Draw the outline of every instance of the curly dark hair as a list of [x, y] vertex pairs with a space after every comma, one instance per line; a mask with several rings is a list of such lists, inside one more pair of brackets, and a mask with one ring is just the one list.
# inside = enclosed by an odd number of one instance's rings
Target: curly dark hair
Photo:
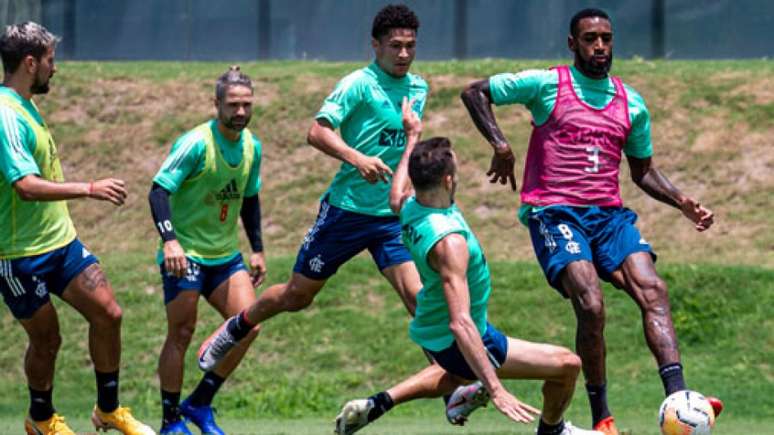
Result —
[[381, 9], [374, 18], [371, 35], [374, 39], [378, 39], [388, 34], [391, 29], [398, 28], [405, 28], [417, 31], [420, 25], [419, 20], [415, 13], [407, 6], [403, 4], [390, 4]]

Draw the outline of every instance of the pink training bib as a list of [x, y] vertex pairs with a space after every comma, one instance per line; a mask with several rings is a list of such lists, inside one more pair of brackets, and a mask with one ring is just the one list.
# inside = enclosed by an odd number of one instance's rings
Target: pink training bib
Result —
[[626, 92], [620, 78], [612, 77], [616, 94], [603, 109], [595, 109], [580, 99], [573, 88], [568, 66], [556, 67], [559, 77], [555, 106], [549, 118], [544, 124], [533, 128], [525, 164], [521, 195], [522, 203], [537, 206], [543, 206], [556, 204], [571, 205], [621, 206], [618, 176], [622, 150], [631, 129]]

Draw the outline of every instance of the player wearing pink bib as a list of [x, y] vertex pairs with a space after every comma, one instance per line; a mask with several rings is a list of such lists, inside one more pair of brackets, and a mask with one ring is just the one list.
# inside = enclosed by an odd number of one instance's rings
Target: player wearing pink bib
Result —
[[530, 141], [525, 168], [521, 198], [522, 203], [541, 206], [557, 204], [585, 206], [621, 206], [618, 177], [621, 152], [631, 129], [628, 112], [626, 92], [619, 78], [611, 77], [616, 93], [605, 107], [597, 109], [582, 101], [572, 88], [569, 66], [556, 67], [558, 78], [558, 88], [553, 112], [545, 123], [535, 127]]
[[[550, 284], [571, 301], [577, 318], [576, 349], [582, 360], [594, 429], [609, 434], [619, 434], [607, 405], [604, 331], [604, 305], [599, 277], [624, 290], [640, 306], [647, 343], [658, 364], [666, 395], [686, 388], [665, 282], [657, 274], [654, 265], [655, 255], [636, 227], [636, 213], [621, 206], [618, 177], [621, 154], [626, 154], [633, 182], [651, 197], [679, 209], [702, 232], [713, 224], [713, 213], [675, 188], [653, 164], [649, 114], [641, 96], [618, 78], [608, 75], [612, 62], [613, 32], [607, 13], [597, 9], [583, 9], [571, 19], [568, 46], [574, 54], [574, 65], [495, 76], [471, 84], [463, 91], [462, 98], [476, 126], [495, 150], [488, 176], [491, 182], [509, 183], [516, 190], [513, 153], [494, 117], [491, 104], [524, 104], [532, 113], [534, 126], [526, 158], [521, 198], [520, 220], [529, 227], [534, 250]], [[709, 397], [717, 415], [722, 409], [722, 402]]]

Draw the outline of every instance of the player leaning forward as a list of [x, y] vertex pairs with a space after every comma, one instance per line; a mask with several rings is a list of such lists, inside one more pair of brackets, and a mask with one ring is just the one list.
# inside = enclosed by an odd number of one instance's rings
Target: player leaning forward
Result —
[[[414, 378], [435, 379], [436, 395], [445, 394], [444, 387], [449, 377], [459, 382], [478, 379], [482, 381], [495, 407], [514, 421], [527, 423], [538, 410], [519, 401], [503, 387], [500, 378], [543, 379], [543, 409], [537, 431], [539, 435], [598, 434], [576, 428], [562, 420], [562, 415], [570, 402], [580, 368], [580, 359], [566, 348], [507, 337], [488, 322], [488, 301], [492, 290], [489, 269], [481, 247], [453, 199], [457, 185], [457, 160], [449, 139], [437, 137], [417, 143], [421, 130], [420, 122], [406, 103], [403, 112], [405, 128], [408, 140], [405, 152], [395, 175], [391, 192], [391, 205], [400, 212], [403, 240], [410, 252], [419, 271], [423, 286], [417, 297], [416, 315], [409, 328], [409, 336], [436, 360], [440, 367], [429, 367], [385, 392], [397, 403], [408, 401], [401, 386]], [[350, 434], [370, 422], [371, 405], [365, 400], [355, 400], [346, 404], [337, 419], [337, 434]], [[416, 195], [405, 200], [410, 193], [412, 184]]]
[[[321, 151], [342, 161], [341, 167], [321, 200], [317, 221], [305, 236], [289, 281], [268, 287], [254, 304], [227, 322], [206, 341], [200, 351], [200, 367], [206, 370], [218, 367], [225, 352], [243, 337], [251, 327], [284, 312], [297, 311], [307, 307], [339, 267], [364, 250], [368, 250], [381, 273], [398, 293], [409, 312], [414, 313], [416, 293], [422, 288], [419, 276], [409, 253], [401, 241], [400, 221], [389, 208], [389, 177], [400, 160], [406, 139], [401, 116], [402, 98], [413, 98], [415, 109], [421, 117], [429, 89], [422, 78], [408, 72], [415, 57], [417, 33], [420, 21], [406, 5], [388, 5], [380, 10], [374, 18], [372, 29], [372, 45], [375, 55], [375, 62], [344, 77], [324, 102], [308, 134], [308, 141]], [[478, 404], [465, 400], [455, 402], [458, 406], [447, 407], [447, 415], [453, 424], [459, 424]], [[421, 396], [435, 386], [419, 380], [405, 387], [414, 395]], [[458, 390], [458, 396], [465, 399], [478, 390], [474, 387]], [[392, 405], [380, 396], [374, 398], [382, 410]], [[335, 134], [338, 127], [342, 135]]]
[[[249, 306], [255, 299], [254, 287], [259, 285], [265, 275], [265, 264], [261, 236], [259, 191], [260, 184], [261, 143], [247, 128], [252, 112], [253, 90], [251, 80], [234, 65], [216, 81], [215, 98], [217, 117], [184, 134], [173, 144], [171, 152], [154, 178], [149, 198], [155, 225], [163, 241], [158, 256], [163, 284], [168, 326], [168, 333], [159, 359], [159, 372], [162, 402], [162, 434], [190, 434], [180, 415], [198, 426], [205, 434], [222, 434], [222, 430], [215, 423], [211, 405], [214, 396], [224, 381], [240, 362], [259, 328], [251, 328], [243, 342], [229, 352], [216, 370], [205, 374], [196, 388], [184, 402], [179, 402], [183, 377], [184, 357], [196, 325], [198, 299], [201, 294], [224, 317], [232, 316]], [[249, 259], [253, 273], [252, 280], [245, 267], [238, 245], [238, 219], [240, 215], [253, 252]]]
[[0, 263], [0, 290], [8, 307], [27, 333], [29, 342], [24, 362], [30, 396], [30, 409], [24, 425], [27, 434], [75, 434], [55, 411], [51, 401], [56, 357], [61, 343], [57, 315], [49, 294], [55, 294], [85, 317], [89, 325], [89, 349], [97, 380], [97, 402], [91, 419], [97, 428], [116, 428], [126, 434], [153, 434], [153, 430], [134, 419], [127, 409], [118, 405], [118, 385], [121, 345], [120, 334], [122, 312], [97, 259], [78, 240], [65, 199], [92, 198], [122, 205], [126, 195], [123, 181], [111, 178], [90, 182], [65, 182], [55, 144], [47, 126], [32, 99], [32, 95], [48, 93], [50, 79], [55, 74], [54, 55], [58, 39], [37, 23], [28, 22], [8, 26], [0, 39], [0, 47], [5, 75], [0, 94]]
[[[637, 218], [634, 212], [621, 206], [618, 175], [622, 151], [626, 154], [633, 181], [651, 197], [679, 209], [702, 232], [713, 224], [713, 213], [677, 190], [653, 164], [649, 114], [642, 97], [618, 78], [607, 75], [612, 64], [613, 31], [607, 13], [597, 9], [584, 9], [571, 19], [568, 44], [575, 57], [574, 65], [544, 70], [530, 70], [515, 74], [502, 74], [471, 84], [463, 93], [462, 98], [476, 125], [495, 150], [491, 168], [492, 182], [510, 183], [515, 191], [513, 154], [494, 117], [490, 104], [523, 104], [531, 110], [534, 126], [525, 163], [520, 216], [529, 229], [535, 252], [551, 286], [571, 300], [577, 319], [576, 350], [582, 359], [594, 428], [609, 434], [619, 433], [607, 405], [604, 330], [604, 307], [599, 277], [624, 290], [640, 307], [646, 340], [658, 364], [666, 395], [686, 388], [665, 283], [657, 274], [654, 265], [655, 255], [634, 224]], [[723, 404], [711, 397], [717, 415]]]

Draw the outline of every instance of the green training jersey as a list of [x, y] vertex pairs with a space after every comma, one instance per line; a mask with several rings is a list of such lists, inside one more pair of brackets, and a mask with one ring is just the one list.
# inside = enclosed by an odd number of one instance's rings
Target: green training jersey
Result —
[[[261, 144], [247, 129], [243, 130], [238, 141], [230, 142], [218, 131], [216, 120], [211, 120], [182, 135], [172, 146], [172, 151], [153, 180], [171, 193], [170, 202], [173, 224], [179, 241], [188, 257], [205, 265], [217, 265], [226, 263], [238, 255], [238, 224], [243, 198], [258, 194], [261, 184], [260, 174]], [[160, 247], [157, 258], [160, 263], [163, 259], [163, 253]]]
[[456, 205], [443, 209], [424, 207], [413, 197], [407, 200], [400, 213], [403, 243], [408, 248], [419, 271], [423, 287], [418, 294], [415, 318], [410, 322], [409, 334], [412, 340], [424, 348], [433, 351], [440, 351], [449, 347], [454, 341], [454, 337], [449, 327], [450, 319], [448, 306], [439, 273], [432, 268], [428, 261], [428, 255], [436, 244], [449, 234], [458, 233], [466, 238], [469, 257], [467, 280], [470, 297], [470, 314], [479, 332], [483, 336], [487, 327], [487, 304], [491, 291], [490, 272], [481, 246]]
[[47, 126], [33, 102], [25, 99], [9, 87], [0, 87], [0, 179], [0, 259], [11, 259], [42, 254], [62, 247], [75, 240], [76, 232], [70, 217], [66, 201], [25, 201], [21, 199], [13, 186], [15, 182], [28, 175], [35, 175], [47, 180], [57, 182], [64, 181], [56, 146]]
[[[343, 142], [365, 155], [378, 157], [394, 171], [401, 158], [407, 140], [403, 129], [401, 104], [404, 97], [414, 100], [413, 109], [421, 119], [428, 93], [428, 85], [421, 77], [410, 73], [399, 79], [384, 72], [375, 62], [367, 67], [357, 70], [342, 79], [331, 94], [326, 98], [315, 119], [325, 119], [334, 128], [339, 128]], [[393, 214], [389, 207], [389, 184], [381, 182], [370, 184], [363, 178], [355, 167], [347, 163], [342, 163], [326, 194], [331, 205], [354, 212], [374, 216], [388, 216]]]

